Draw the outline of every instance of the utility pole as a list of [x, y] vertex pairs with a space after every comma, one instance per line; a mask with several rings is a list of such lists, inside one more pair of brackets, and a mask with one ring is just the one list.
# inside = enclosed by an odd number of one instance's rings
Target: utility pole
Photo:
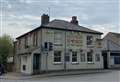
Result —
[[64, 69], [66, 72], [66, 29], [65, 31], [65, 43], [64, 54]]

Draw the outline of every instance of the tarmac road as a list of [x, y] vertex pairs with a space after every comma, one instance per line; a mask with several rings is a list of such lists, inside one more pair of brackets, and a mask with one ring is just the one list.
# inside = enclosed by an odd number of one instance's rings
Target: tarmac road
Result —
[[0, 79], [0, 82], [120, 82], [120, 70], [114, 70], [110, 72], [100, 73], [90, 74], [86, 74], [74, 75], [61, 76], [48, 77], [40, 78], [35, 78], [24, 80], [14, 80]]

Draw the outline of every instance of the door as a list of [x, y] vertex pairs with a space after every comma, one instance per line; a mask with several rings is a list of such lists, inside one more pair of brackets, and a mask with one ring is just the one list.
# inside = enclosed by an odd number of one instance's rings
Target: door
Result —
[[40, 71], [40, 58], [41, 60], [40, 54], [34, 54], [33, 59], [33, 72], [34, 74], [38, 74]]
[[103, 52], [105, 53], [102, 53], [103, 57], [103, 63], [104, 69], [108, 69], [108, 63], [107, 56], [107, 52]]

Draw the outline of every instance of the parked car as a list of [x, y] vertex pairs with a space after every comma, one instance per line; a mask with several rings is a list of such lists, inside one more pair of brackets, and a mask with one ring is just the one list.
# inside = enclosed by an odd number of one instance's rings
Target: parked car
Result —
[[5, 71], [3, 64], [0, 64], [0, 75], [1, 75], [5, 72], [4, 69]]

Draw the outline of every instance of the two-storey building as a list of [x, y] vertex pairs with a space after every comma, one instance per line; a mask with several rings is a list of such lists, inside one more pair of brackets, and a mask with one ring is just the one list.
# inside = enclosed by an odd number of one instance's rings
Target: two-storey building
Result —
[[70, 22], [56, 19], [52, 21], [49, 21], [49, 16], [45, 14], [44, 13], [41, 17], [41, 26], [35, 29], [16, 38], [17, 39], [16, 48], [16, 54], [15, 59], [16, 67], [17, 71], [27, 74], [31, 74], [38, 73], [45, 71], [65, 70], [87, 69], [102, 69], [103, 67], [103, 59], [101, 53], [101, 41], [100, 41], [102, 33], [94, 30], [89, 29], [85, 27], [78, 25], [78, 21], [76, 16], [73, 16], [71, 21]]

